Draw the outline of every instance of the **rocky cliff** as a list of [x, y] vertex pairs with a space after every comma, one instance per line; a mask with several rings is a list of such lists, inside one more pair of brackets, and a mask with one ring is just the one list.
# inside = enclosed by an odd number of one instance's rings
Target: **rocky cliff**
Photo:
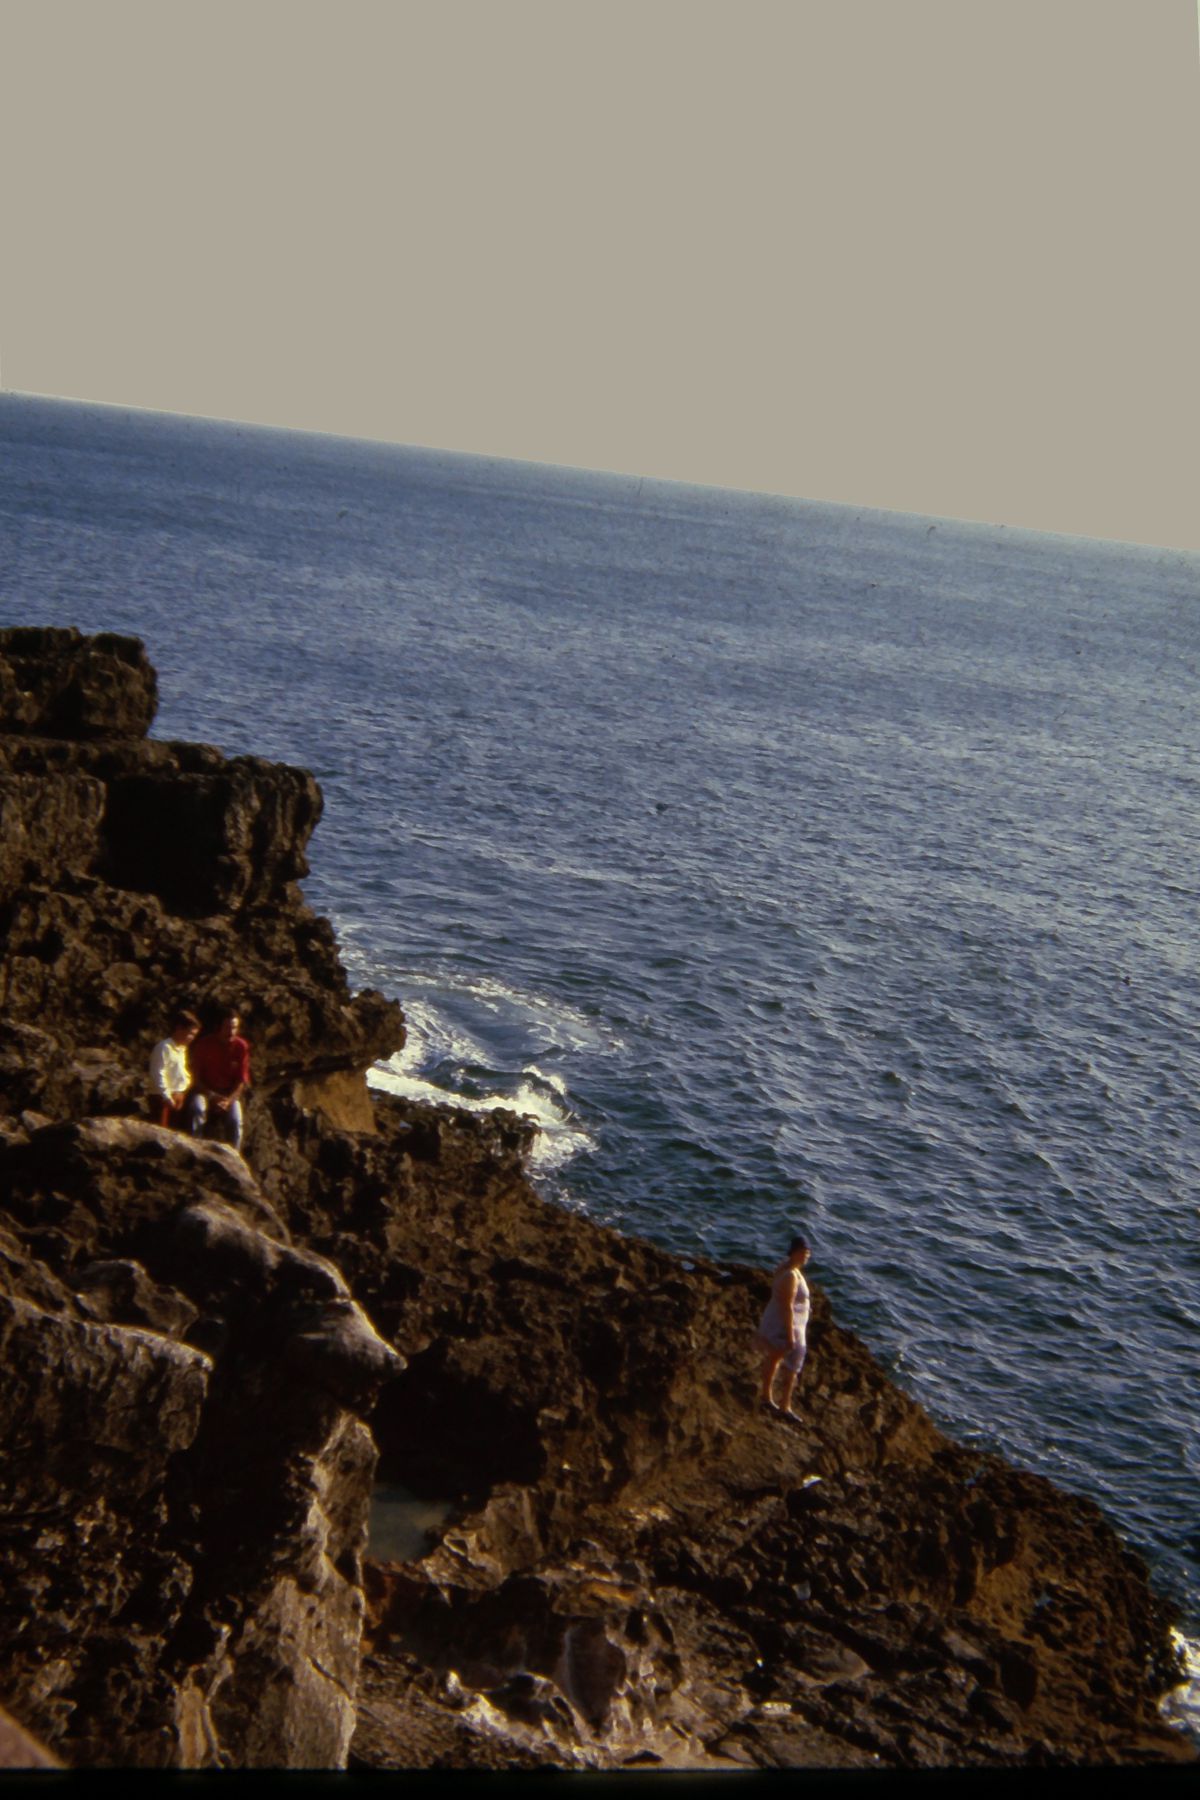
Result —
[[[945, 1438], [832, 1316], [818, 1290], [800, 1426], [755, 1412], [749, 1339], [764, 1292], [761, 1273], [676, 1259], [545, 1204], [525, 1179], [528, 1126], [369, 1095], [363, 1072], [404, 1040], [400, 1009], [375, 993], [350, 995], [329, 924], [311, 914], [298, 887], [321, 796], [306, 772], [150, 738], [156, 680], [136, 640], [29, 629], [0, 633], [0, 1408], [8, 1446], [0, 1481], [0, 1703], [62, 1763], [203, 1767], [976, 1765], [1191, 1759], [1155, 1706], [1172, 1673], [1165, 1608], [1095, 1507]], [[238, 1004], [256, 1055], [244, 1157], [147, 1123], [145, 1061], [174, 1007]], [[368, 1559], [367, 1508], [380, 1475], [447, 1504], [447, 1521], [409, 1562]]]

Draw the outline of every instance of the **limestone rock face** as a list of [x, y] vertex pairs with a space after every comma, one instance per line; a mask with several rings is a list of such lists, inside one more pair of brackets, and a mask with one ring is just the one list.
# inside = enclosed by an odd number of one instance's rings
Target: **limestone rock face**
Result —
[[11, 757], [0, 760], [0, 896], [7, 897], [29, 883], [57, 883], [67, 871], [87, 869], [100, 855], [105, 796], [101, 782], [55, 770], [47, 758], [31, 758], [27, 773], [16, 772]]
[[[129, 1110], [143, 1103], [146, 1061], [173, 1008], [226, 1001], [239, 1008], [255, 1049], [255, 1082], [349, 1074], [355, 1076], [405, 1041], [401, 1010], [373, 992], [350, 995], [329, 924], [306, 908], [296, 884], [307, 868], [303, 851], [322, 808], [319, 790], [307, 772], [244, 758], [229, 761], [212, 748], [151, 743], [70, 743], [0, 735], [0, 1062], [14, 1069], [9, 1104], [55, 1116]], [[50, 1025], [55, 1048], [33, 1056], [28, 1033]]]
[[946, 1438], [834, 1318], [817, 1288], [798, 1425], [766, 1417], [752, 1406], [756, 1360], [748, 1345], [766, 1291], [762, 1274], [696, 1259], [686, 1270], [669, 1254], [533, 1200], [520, 1170], [529, 1128], [511, 1116], [465, 1117], [411, 1101], [377, 1100], [377, 1131], [346, 1141], [281, 1093], [271, 1105], [280, 1134], [305, 1143], [305, 1172], [288, 1186], [288, 1226], [337, 1261], [373, 1318], [409, 1360], [373, 1415], [386, 1477], [460, 1502], [440, 1540], [410, 1564], [367, 1564], [369, 1654], [354, 1756], [366, 1766], [397, 1766], [411, 1733], [438, 1764], [691, 1767], [1024, 1765], [1188, 1759], [1194, 1752], [1158, 1718], [1156, 1696], [1172, 1679], [1166, 1609], [1095, 1506]]
[[361, 1616], [360, 1559], [376, 1448], [360, 1417], [403, 1364], [353, 1301], [338, 1269], [292, 1242], [239, 1156], [136, 1121], [109, 1118], [48, 1125], [0, 1148], [0, 1190], [7, 1195], [8, 1228], [0, 1244], [3, 1425], [9, 1450], [0, 1478], [5, 1520], [5, 1694], [10, 1708], [76, 1763], [343, 1766], [353, 1724]]
[[[1172, 1673], [1168, 1610], [1096, 1508], [946, 1438], [836, 1320], [817, 1286], [798, 1425], [754, 1411], [753, 1331], [765, 1285], [753, 1270], [676, 1258], [542, 1202], [525, 1178], [531, 1123], [370, 1095], [365, 1070], [404, 1042], [401, 1010], [378, 994], [350, 994], [329, 923], [312, 915], [297, 887], [321, 795], [306, 772], [147, 738], [155, 681], [137, 643], [49, 630], [0, 633], [0, 1593], [0, 1702], [16, 1721], [0, 1752], [68, 1764], [161, 1767], [753, 1767], [998, 1765], [1181, 1761], [1195, 1754], [1155, 1711]], [[145, 1060], [176, 1006], [236, 1003], [254, 1048], [245, 1158], [147, 1122]], [[406, 1562], [365, 1556], [376, 1463], [443, 1521]]]
[[112, 885], [155, 896], [170, 910], [186, 917], [201, 917], [266, 903], [309, 872], [303, 851], [320, 816], [322, 801], [316, 782], [307, 772], [242, 757], [208, 769], [190, 766], [195, 760], [183, 747], [151, 769], [143, 761], [131, 772], [113, 769], [108, 780], [104, 867]]
[[139, 640], [109, 633], [89, 638], [70, 628], [17, 627], [0, 631], [0, 731], [27, 733], [55, 738], [141, 738], [149, 731], [157, 705], [156, 677]]
[[0, 1488], [0, 1699], [67, 1764], [344, 1767], [353, 1724], [362, 1616], [361, 1559], [376, 1450], [363, 1416], [403, 1360], [379, 1337], [334, 1264], [293, 1241], [277, 1209], [241, 1156], [146, 1123], [146, 1057], [176, 1006], [228, 1000], [242, 1008], [255, 1051], [248, 1151], [275, 1084], [314, 1092], [331, 1081], [351, 1096], [371, 1060], [404, 1042], [400, 1009], [376, 995], [350, 995], [327, 922], [313, 916], [296, 886], [322, 801], [307, 772], [144, 739], [155, 704], [155, 675], [134, 640], [25, 629], [0, 634], [0, 1097], [0, 1411], [7, 1443]]

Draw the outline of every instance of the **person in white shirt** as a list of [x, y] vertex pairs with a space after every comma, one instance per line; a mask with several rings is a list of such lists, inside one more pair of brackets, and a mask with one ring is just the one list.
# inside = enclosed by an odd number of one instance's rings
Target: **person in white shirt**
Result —
[[192, 1013], [181, 1012], [172, 1020], [170, 1035], [157, 1044], [151, 1054], [149, 1068], [151, 1095], [151, 1118], [160, 1126], [191, 1129], [187, 1100], [192, 1081], [187, 1052], [200, 1030], [200, 1022]]

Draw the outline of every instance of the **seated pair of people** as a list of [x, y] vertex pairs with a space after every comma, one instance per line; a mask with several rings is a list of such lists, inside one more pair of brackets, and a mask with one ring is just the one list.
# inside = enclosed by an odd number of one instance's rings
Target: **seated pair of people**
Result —
[[250, 1084], [249, 1044], [240, 1033], [240, 1016], [231, 1008], [220, 1015], [213, 1029], [202, 1035], [200, 1021], [190, 1012], [180, 1012], [172, 1022], [169, 1036], [156, 1045], [150, 1059], [151, 1107], [155, 1123], [223, 1141], [240, 1152], [244, 1127], [243, 1096]]

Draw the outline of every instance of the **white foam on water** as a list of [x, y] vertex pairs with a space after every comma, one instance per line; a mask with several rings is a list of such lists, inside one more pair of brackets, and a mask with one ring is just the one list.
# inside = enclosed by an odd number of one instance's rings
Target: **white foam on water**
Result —
[[[479, 1114], [505, 1108], [532, 1119], [537, 1131], [528, 1162], [533, 1173], [542, 1174], [561, 1169], [571, 1158], [594, 1148], [594, 1142], [572, 1114], [566, 1077], [534, 1060], [523, 1060], [518, 1073], [507, 1060], [513, 1053], [512, 1035], [523, 1042], [524, 1057], [546, 1058], [561, 1049], [603, 1051], [623, 1048], [609, 1027], [569, 1004], [520, 991], [494, 977], [412, 971], [404, 976], [390, 972], [404, 993], [406, 1039], [403, 1049], [368, 1071], [368, 1083], [376, 1089], [427, 1104], [449, 1105]], [[497, 1019], [501, 1033], [490, 1045], [489, 1019]], [[466, 1002], [467, 1026], [453, 1015]], [[503, 1091], [480, 1092], [490, 1086]]]
[[545, 1043], [569, 1050], [622, 1051], [626, 1046], [603, 1018], [585, 1012], [568, 1000], [525, 991], [491, 975], [472, 975], [459, 970], [383, 967], [373, 955], [368, 944], [355, 941], [368, 935], [357, 922], [336, 920], [344, 960], [355, 983], [377, 987], [399, 999], [410, 1025], [419, 1010], [432, 1017], [439, 997], [470, 1002], [491, 1016], [514, 1015], [536, 1031]]
[[405, 1003], [406, 1042], [403, 1049], [388, 1061], [387, 1067], [395, 1067], [398, 1072], [414, 1074], [423, 1067], [436, 1062], [451, 1061], [459, 1065], [488, 1066], [489, 1052], [483, 1043], [446, 1017], [427, 1001], [415, 1000]]
[[1200, 1639], [1190, 1638], [1173, 1629], [1171, 1633], [1172, 1642], [1180, 1655], [1185, 1672], [1183, 1681], [1165, 1695], [1160, 1704], [1160, 1711], [1168, 1723], [1183, 1731], [1196, 1742], [1200, 1743]]
[[450, 1104], [470, 1110], [477, 1110], [479, 1105], [416, 1074], [407, 1073], [401, 1066], [402, 1056], [391, 1058], [372, 1067], [367, 1073], [368, 1086], [399, 1097], [435, 1104]]
[[[565, 1085], [561, 1081], [549, 1083], [557, 1099], [546, 1094], [543, 1088], [525, 1080], [509, 1104], [514, 1110], [534, 1117], [539, 1130], [530, 1157], [530, 1166], [537, 1174], [558, 1170], [575, 1156], [594, 1148], [594, 1141], [571, 1116], [565, 1105]], [[525, 1073], [532, 1076], [537, 1072], [530, 1068]]]
[[549, 1082], [530, 1067], [514, 1092], [474, 1096], [465, 1095], [431, 1081], [407, 1064], [409, 1045], [403, 1052], [367, 1072], [368, 1085], [385, 1092], [429, 1104], [449, 1105], [479, 1114], [504, 1109], [532, 1119], [537, 1133], [528, 1159], [531, 1171], [540, 1175], [559, 1169], [578, 1154], [594, 1149], [594, 1142], [560, 1101], [565, 1098], [565, 1086], [559, 1081]]
[[521, 990], [491, 976], [464, 977], [457, 973], [453, 978], [439, 980], [426, 976], [424, 982], [475, 999], [494, 1011], [512, 1010], [536, 1023], [564, 1048], [593, 1050], [598, 1048], [620, 1050], [624, 1046], [602, 1019], [589, 1015], [562, 998], [548, 999], [542, 995]]
[[546, 1074], [535, 1065], [530, 1065], [525, 1072], [530, 1076], [544, 1083], [554, 1090], [559, 1096], [565, 1098], [567, 1090], [565, 1080], [560, 1076], [554, 1073]]

